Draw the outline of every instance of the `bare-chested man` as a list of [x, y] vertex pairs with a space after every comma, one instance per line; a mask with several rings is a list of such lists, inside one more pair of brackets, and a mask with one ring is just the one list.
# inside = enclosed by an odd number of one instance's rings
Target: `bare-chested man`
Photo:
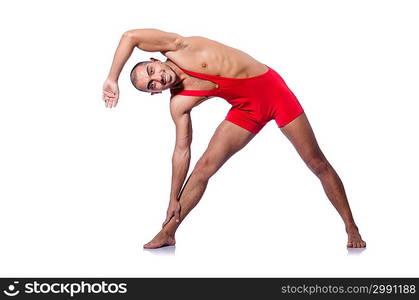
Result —
[[[111, 69], [103, 87], [103, 97], [106, 107], [115, 107], [119, 99], [118, 79], [122, 69], [135, 47], [148, 52], [161, 52], [167, 59], [164, 63], [151, 57], [151, 61], [137, 63], [131, 71], [131, 81], [137, 89], [152, 95], [170, 89], [170, 112], [176, 128], [176, 140], [172, 161], [172, 177], [170, 199], [166, 217], [161, 230], [144, 248], [156, 248], [175, 244], [175, 232], [183, 220], [200, 200], [212, 175], [233, 155], [241, 149], [271, 120], [275, 120], [283, 134], [289, 139], [307, 166], [319, 179], [327, 196], [342, 218], [348, 237], [347, 247], [365, 247], [367, 243], [363, 241], [353, 218], [341, 180], [320, 149], [308, 120], [298, 100], [288, 88], [278, 73], [266, 65], [256, 60], [242, 51], [200, 36], [185, 37], [178, 34], [154, 29], [138, 29], [125, 32], [121, 38], [112, 63]], [[206, 150], [198, 161], [189, 177], [185, 182], [190, 162], [190, 149], [192, 138], [192, 125], [190, 115], [192, 108], [213, 97], [225, 98], [232, 106], [226, 117], [217, 128]]]

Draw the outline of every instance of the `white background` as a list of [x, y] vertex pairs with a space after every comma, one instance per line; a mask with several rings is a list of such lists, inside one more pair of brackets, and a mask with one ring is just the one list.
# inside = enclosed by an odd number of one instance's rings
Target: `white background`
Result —
[[[417, 36], [419, 23], [417, 1], [207, 1], [136, 1], [2, 1], [0, 28], [1, 35], [0, 76], [1, 93], [0, 128], [0, 276], [21, 276], [261, 276], [296, 277], [419, 276], [418, 207], [418, 104], [419, 46]], [[116, 108], [106, 109], [101, 99], [102, 85], [108, 73], [116, 47], [123, 32], [135, 28], [156, 28], [186, 36], [197, 35], [208, 37], [244, 51], [279, 72], [303, 105], [323, 151], [342, 179], [356, 220], [367, 246], [365, 251], [348, 251], [343, 223], [326, 196], [319, 181], [308, 169], [274, 122], [269, 123], [248, 146], [231, 159], [211, 180], [202, 200], [181, 226], [177, 234], [177, 246], [155, 251], [145, 251], [141, 247], [157, 233], [164, 219], [169, 198], [174, 130], [168, 107], [169, 92], [152, 97], [134, 90], [129, 81], [129, 71], [136, 62], [154, 57], [164, 59], [160, 54], [135, 51], [120, 76], [120, 101]], [[194, 134], [191, 169], [206, 147], [216, 127], [225, 117], [230, 105], [221, 98], [213, 98], [192, 111]]]

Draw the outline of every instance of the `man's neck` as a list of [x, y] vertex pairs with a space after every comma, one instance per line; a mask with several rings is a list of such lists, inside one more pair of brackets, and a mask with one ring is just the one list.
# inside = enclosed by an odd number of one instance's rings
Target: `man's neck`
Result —
[[167, 59], [165, 62], [176, 74], [177, 78], [176, 83], [175, 81], [171, 88], [172, 89], [182, 88], [182, 82], [189, 76], [184, 72], [172, 61], [168, 58]]

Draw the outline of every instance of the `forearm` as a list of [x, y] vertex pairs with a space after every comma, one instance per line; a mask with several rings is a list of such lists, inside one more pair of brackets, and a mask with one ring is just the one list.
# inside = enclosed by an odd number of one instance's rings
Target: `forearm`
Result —
[[135, 42], [131, 35], [127, 32], [122, 35], [122, 36], [114, 56], [110, 71], [107, 79], [114, 81], [118, 81], [119, 76], [125, 64], [131, 55], [135, 46]]
[[126, 32], [127, 36], [128, 34], [136, 47], [143, 51], [150, 52], [156, 52], [175, 51], [183, 46], [183, 37], [176, 33], [166, 32], [158, 29], [148, 28], [146, 29], [133, 29]]
[[172, 159], [172, 177], [171, 186], [170, 201], [177, 200], [178, 197], [187, 175], [190, 164], [191, 152], [189, 147], [188, 149], [182, 150], [175, 149]]

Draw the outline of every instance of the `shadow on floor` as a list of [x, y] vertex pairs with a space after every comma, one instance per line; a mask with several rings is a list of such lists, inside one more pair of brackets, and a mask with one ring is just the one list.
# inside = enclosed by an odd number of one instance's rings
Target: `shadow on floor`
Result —
[[167, 246], [165, 247], [164, 247], [156, 249], [143, 249], [144, 252], [148, 252], [154, 255], [161, 256], [174, 256], [175, 254], [176, 246]]
[[349, 255], [359, 255], [364, 251], [366, 250], [366, 246], [365, 248], [347, 248], [348, 254]]

